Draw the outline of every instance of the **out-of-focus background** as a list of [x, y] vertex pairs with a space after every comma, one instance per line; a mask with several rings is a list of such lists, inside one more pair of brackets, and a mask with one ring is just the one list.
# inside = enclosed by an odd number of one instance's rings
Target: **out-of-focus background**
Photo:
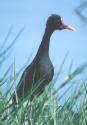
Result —
[[72, 69], [74, 69], [81, 64], [87, 61], [87, 1], [85, 0], [78, 0], [74, 1], [70, 0], [60, 0], [62, 1], [56, 0], [52, 0], [54, 1], [48, 0], [40, 0], [36, 1], [30, 0], [17, 0], [11, 1], [13, 0], [6, 0], [8, 1], [2, 0], [4, 1], [0, 1], [0, 44], [1, 46], [8, 32], [10, 32], [10, 35], [4, 47], [5, 48], [12, 42], [22, 27], [24, 27], [23, 31], [17, 40], [15, 44], [11, 49], [11, 54], [7, 61], [2, 66], [2, 68], [0, 72], [2, 74], [9, 65], [14, 62], [14, 57], [15, 59], [15, 67], [16, 73], [23, 66], [28, 59], [30, 57], [31, 57], [28, 63], [28, 64], [31, 62], [35, 55], [37, 51], [41, 41], [43, 34], [44, 34], [45, 26], [47, 19], [51, 14], [57, 14], [61, 16], [66, 24], [70, 24], [76, 28], [76, 32], [71, 32], [66, 30], [62, 31], [55, 31], [51, 38], [50, 49], [50, 56], [52, 61], [53, 59], [53, 63], [56, 68], [55, 69], [55, 75], [58, 70], [67, 52], [68, 52], [68, 56], [66, 61], [65, 70], [67, 69], [72, 60], [73, 60], [73, 64]]

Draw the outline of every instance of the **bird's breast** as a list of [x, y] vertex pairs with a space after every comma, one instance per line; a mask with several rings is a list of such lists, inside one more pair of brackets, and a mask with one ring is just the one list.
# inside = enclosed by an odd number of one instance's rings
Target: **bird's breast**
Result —
[[37, 72], [39, 76], [40, 77], [46, 81], [46, 82], [50, 82], [52, 80], [54, 73], [54, 68], [52, 63], [50, 59], [50, 58], [45, 57], [41, 59], [38, 64], [37, 68]]

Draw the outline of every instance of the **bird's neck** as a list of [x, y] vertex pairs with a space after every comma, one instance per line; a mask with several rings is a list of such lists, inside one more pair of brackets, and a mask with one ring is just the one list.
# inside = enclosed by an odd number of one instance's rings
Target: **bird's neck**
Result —
[[46, 27], [45, 32], [43, 36], [42, 41], [38, 50], [37, 54], [38, 58], [42, 58], [44, 56], [49, 56], [49, 50], [50, 38], [53, 32], [51, 29], [47, 28]]

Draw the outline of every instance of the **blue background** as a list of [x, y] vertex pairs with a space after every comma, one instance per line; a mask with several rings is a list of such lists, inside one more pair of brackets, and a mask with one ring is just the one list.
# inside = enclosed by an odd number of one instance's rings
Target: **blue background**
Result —
[[[0, 45], [1, 45], [11, 26], [12, 30], [10, 36], [7, 43], [4, 47], [7, 47], [12, 41], [18, 33], [21, 28], [24, 27], [24, 30], [21, 35], [17, 40], [16, 44], [12, 47], [11, 55], [2, 67], [1, 73], [6, 70], [6, 69], [10, 64], [14, 62], [14, 57], [15, 59], [15, 64], [16, 72], [24, 65], [30, 55], [32, 54], [32, 55], [28, 63], [28, 64], [31, 62], [35, 55], [37, 51], [44, 33], [46, 21], [48, 17], [52, 14], [57, 14], [61, 16], [66, 24], [69, 24], [77, 28], [75, 32], [71, 32], [66, 30], [62, 31], [57, 31], [52, 35], [50, 45], [50, 52], [49, 52], [51, 60], [53, 60], [53, 63], [55, 67], [55, 75], [58, 70], [66, 53], [69, 52], [68, 59], [67, 57], [65, 68], [65, 72], [71, 62], [73, 59], [73, 69], [74, 69], [82, 63], [87, 61], [87, 25], [82, 22], [80, 18], [76, 15], [74, 10], [84, 1], [80, 0], [75, 0], [77, 1], [69, 0], [36, 0], [38, 1], [30, 0], [4, 0], [2, 1], [0, 0]], [[85, 16], [87, 11], [87, 9], [83, 12]]]

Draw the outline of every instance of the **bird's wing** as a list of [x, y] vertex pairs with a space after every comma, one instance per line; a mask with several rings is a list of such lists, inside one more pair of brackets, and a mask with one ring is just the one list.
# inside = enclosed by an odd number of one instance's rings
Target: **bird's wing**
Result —
[[22, 75], [19, 82], [17, 86], [17, 91], [23, 83], [23, 81], [24, 81], [27, 74], [31, 69], [32, 65], [31, 63], [24, 71], [22, 74]]

